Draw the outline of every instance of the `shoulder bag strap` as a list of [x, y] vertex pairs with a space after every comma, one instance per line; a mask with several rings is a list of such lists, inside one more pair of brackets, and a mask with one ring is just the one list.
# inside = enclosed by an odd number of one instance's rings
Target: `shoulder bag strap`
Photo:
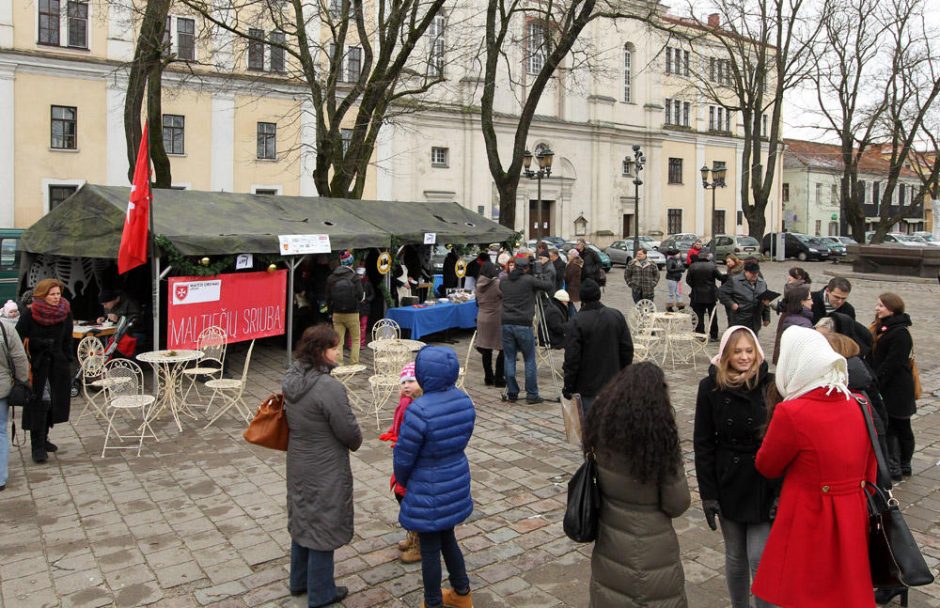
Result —
[[882, 480], [890, 480], [891, 478], [889, 474], [885, 459], [878, 441], [869, 409], [869, 402], [863, 398], [855, 396], [855, 398], [861, 409], [866, 425], [871, 445], [876, 458], [878, 470], [878, 478]]

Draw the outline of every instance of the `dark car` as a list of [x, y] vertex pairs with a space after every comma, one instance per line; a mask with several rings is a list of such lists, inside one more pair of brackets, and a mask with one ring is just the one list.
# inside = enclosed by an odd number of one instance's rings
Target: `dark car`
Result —
[[830, 256], [839, 257], [843, 257], [847, 255], [846, 245], [836, 237], [818, 237], [818, 240], [830, 249]]
[[700, 237], [692, 233], [683, 233], [679, 234], [669, 235], [666, 239], [662, 240], [659, 246], [659, 251], [664, 253], [673, 249], [678, 250], [682, 259], [685, 260], [689, 250], [696, 241], [703, 241]]
[[[795, 257], [801, 261], [812, 260], [828, 260], [830, 256], [829, 248], [815, 237], [798, 233], [785, 233], [785, 258], [791, 258]], [[764, 256], [771, 257], [771, 245], [772, 239], [775, 239], [777, 233], [769, 233], [764, 236], [761, 246], [761, 250]]]

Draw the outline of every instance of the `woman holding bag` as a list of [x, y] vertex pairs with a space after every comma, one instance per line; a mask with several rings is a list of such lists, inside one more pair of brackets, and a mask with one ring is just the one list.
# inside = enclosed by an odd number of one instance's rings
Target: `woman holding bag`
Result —
[[588, 413], [584, 431], [585, 451], [595, 453], [600, 506], [597, 536], [591, 562], [590, 602], [591, 608], [621, 608], [625, 606], [644, 606], [648, 608], [681, 608], [687, 606], [678, 540], [671, 521], [688, 510], [691, 498], [683, 467], [675, 418], [662, 369], [651, 363], [645, 362], [625, 367], [597, 396]]
[[308, 608], [317, 608], [339, 602], [349, 593], [347, 587], [336, 587], [334, 579], [334, 550], [350, 542], [353, 535], [353, 480], [348, 452], [358, 450], [362, 442], [362, 435], [342, 384], [330, 375], [330, 370], [337, 366], [342, 346], [337, 333], [326, 323], [307, 328], [294, 353], [295, 358], [282, 383], [289, 434], [286, 468], [288, 523], [291, 542], [290, 587], [292, 595], [308, 594]]

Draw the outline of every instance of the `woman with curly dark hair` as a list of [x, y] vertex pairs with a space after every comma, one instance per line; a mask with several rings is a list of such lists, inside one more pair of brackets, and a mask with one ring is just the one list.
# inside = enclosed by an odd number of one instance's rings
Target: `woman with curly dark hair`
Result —
[[597, 396], [587, 416], [584, 432], [585, 451], [594, 452], [597, 463], [601, 505], [597, 539], [592, 557], [592, 575], [590, 587], [591, 608], [617, 607], [640, 605], [652, 608], [681, 608], [687, 606], [678, 541], [671, 521], [689, 508], [691, 497], [682, 463], [677, 427], [663, 371], [652, 363], [644, 362], [625, 367]]

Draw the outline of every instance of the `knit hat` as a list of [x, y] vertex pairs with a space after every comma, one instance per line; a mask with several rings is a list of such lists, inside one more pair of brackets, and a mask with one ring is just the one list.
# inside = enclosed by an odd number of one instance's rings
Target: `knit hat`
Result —
[[783, 332], [780, 342], [780, 354], [776, 368], [775, 382], [779, 392], [786, 400], [792, 400], [820, 387], [828, 387], [830, 392], [835, 389], [844, 394], [847, 400], [852, 397], [846, 385], [848, 377], [847, 364], [845, 358], [835, 352], [822, 334], [814, 330], [792, 325]]
[[566, 290], [560, 289], [555, 292], [553, 297], [557, 300], [566, 303], [570, 302], [570, 298], [569, 294]]
[[573, 248], [567, 252], [567, 255], [569, 259], [577, 258], [581, 257], [577, 249]]
[[758, 262], [754, 261], [747, 261], [744, 265], [744, 271], [754, 273], [760, 273], [760, 266]]
[[7, 300], [2, 309], [2, 315], [8, 318], [12, 318], [18, 314], [19, 310], [17, 304], [12, 300]]
[[580, 296], [583, 303], [595, 302], [600, 300], [601, 296], [600, 288], [597, 282], [592, 279], [588, 278], [583, 280], [580, 287]]
[[497, 259], [497, 263], [501, 266], [505, 266], [511, 259], [511, 255], [506, 252], [502, 252], [504, 253], [500, 253]]
[[527, 267], [529, 264], [529, 259], [527, 255], [517, 255], [514, 259], [515, 265], [518, 267]]
[[717, 354], [711, 359], [711, 363], [718, 366], [720, 363], [721, 356], [730, 339], [731, 335], [738, 330], [744, 330], [750, 333], [761, 360], [765, 360], [765, 354], [756, 335], [750, 328], [739, 325], [735, 325], [726, 329], [721, 338], [719, 349]]
[[400, 384], [408, 381], [416, 381], [415, 364], [414, 362], [408, 362], [402, 369], [400, 376]]
[[344, 250], [340, 255], [339, 259], [340, 263], [344, 266], [352, 266], [354, 261], [353, 256], [349, 250]]
[[98, 300], [101, 304], [115, 300], [119, 298], [118, 292], [114, 290], [104, 289], [99, 292]]

